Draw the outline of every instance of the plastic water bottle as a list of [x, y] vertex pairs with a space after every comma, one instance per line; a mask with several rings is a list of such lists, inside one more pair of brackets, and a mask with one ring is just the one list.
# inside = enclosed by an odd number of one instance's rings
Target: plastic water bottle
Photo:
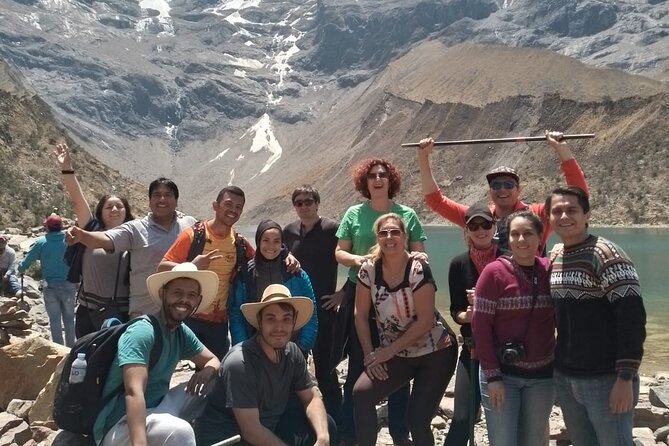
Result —
[[78, 353], [76, 359], [72, 363], [69, 378], [69, 384], [83, 383], [85, 377], [87, 365], [85, 353]]

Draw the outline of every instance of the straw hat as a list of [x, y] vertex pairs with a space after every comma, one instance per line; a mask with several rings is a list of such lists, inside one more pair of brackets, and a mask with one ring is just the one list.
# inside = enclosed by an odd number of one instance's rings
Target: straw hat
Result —
[[279, 303], [287, 303], [294, 307], [296, 315], [296, 319], [294, 332], [301, 328], [308, 322], [312, 315], [313, 311], [313, 303], [310, 298], [301, 296], [292, 296], [288, 288], [283, 285], [277, 284], [271, 284], [264, 291], [260, 302], [241, 304], [241, 310], [247, 322], [257, 329], [259, 329], [257, 315], [263, 308], [269, 305]]
[[208, 308], [214, 301], [217, 295], [219, 282], [218, 276], [215, 272], [208, 270], [198, 270], [196, 266], [190, 262], [184, 262], [173, 267], [172, 271], [166, 271], [153, 274], [147, 278], [146, 283], [149, 294], [153, 300], [159, 304], [163, 303], [162, 302], [158, 291], [167, 283], [172, 280], [180, 278], [186, 278], [193, 279], [199, 282], [201, 292], [202, 300], [199, 306], [200, 309]]

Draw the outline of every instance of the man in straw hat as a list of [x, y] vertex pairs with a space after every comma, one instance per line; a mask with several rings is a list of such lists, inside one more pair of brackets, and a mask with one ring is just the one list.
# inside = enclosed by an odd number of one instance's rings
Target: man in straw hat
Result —
[[[162, 338], [162, 350], [158, 360], [149, 370], [149, 360], [154, 341], [154, 328], [149, 320], [141, 319], [129, 326], [119, 339], [118, 350], [107, 377], [103, 391], [103, 400], [114, 394], [115, 390], [123, 384], [125, 392], [112, 397], [99, 413], [94, 428], [94, 435], [97, 443], [103, 446], [127, 445], [195, 446], [195, 438], [192, 427], [187, 420], [192, 420], [198, 414], [192, 411], [203, 405], [203, 398], [199, 398], [204, 388], [215, 376], [220, 362], [196, 337], [183, 321], [194, 313], [199, 306], [206, 306], [215, 299], [218, 288], [218, 277], [213, 271], [199, 271], [193, 263], [177, 264], [171, 271], [155, 273], [147, 278], [146, 283], [149, 295], [160, 308], [157, 317]], [[189, 358], [199, 369], [188, 382], [169, 390], [169, 383], [178, 361]]]
[[[241, 310], [245, 318], [257, 331], [255, 336], [234, 346], [224, 359], [213, 388], [208, 397], [208, 404], [202, 416], [195, 421], [195, 429], [198, 445], [208, 445], [241, 433], [242, 444], [267, 446], [278, 445], [326, 445], [335, 444], [336, 430], [334, 423], [327, 415], [318, 391], [308, 373], [304, 356], [297, 345], [290, 341], [292, 335], [310, 320], [313, 310], [312, 300], [307, 297], [292, 296], [285, 286], [273, 283], [265, 289], [260, 302], [242, 304]], [[290, 404], [292, 393], [298, 397], [293, 399], [299, 404]]]

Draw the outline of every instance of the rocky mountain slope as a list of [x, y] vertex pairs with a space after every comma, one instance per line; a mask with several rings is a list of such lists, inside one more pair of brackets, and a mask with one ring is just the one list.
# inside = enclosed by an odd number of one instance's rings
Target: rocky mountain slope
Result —
[[81, 149], [66, 136], [66, 132], [55, 120], [48, 105], [41, 100], [31, 89], [25, 87], [21, 75], [0, 60], [0, 228], [11, 227], [28, 227], [41, 225], [43, 218], [56, 208], [65, 215], [72, 216], [69, 203], [63, 189], [59, 171], [52, 155], [52, 143], [64, 140], [72, 144], [74, 163], [83, 189], [90, 203], [95, 204], [101, 195], [111, 191], [128, 196], [139, 214], [145, 211], [147, 202], [145, 187], [103, 164]]
[[[205, 216], [215, 192], [227, 183], [239, 184], [248, 191], [249, 222], [268, 209], [267, 197], [284, 196], [299, 181], [315, 182], [338, 197], [330, 213], [337, 214], [354, 200], [346, 173], [352, 160], [371, 152], [389, 155], [409, 169], [413, 156], [392, 151], [406, 138], [418, 138], [424, 130], [455, 135], [506, 136], [521, 131], [539, 132], [545, 127], [594, 131], [610, 137], [592, 142], [603, 163], [589, 153], [582, 159], [593, 182], [597, 172], [611, 173], [625, 157], [611, 156], [613, 136], [623, 143], [628, 134], [635, 152], [663, 146], [666, 138], [656, 132], [638, 133], [647, 125], [666, 126], [666, 111], [661, 98], [668, 78], [669, 5], [661, 0], [578, 1], [528, 0], [300, 0], [143, 0], [128, 2], [113, 0], [4, 0], [0, 1], [0, 55], [18, 67], [77, 140], [102, 161], [145, 183], [161, 174], [174, 177], [183, 189], [181, 204], [185, 211]], [[498, 161], [526, 163], [514, 150], [507, 161], [504, 148], [470, 158], [460, 154], [444, 158], [444, 170], [472, 171], [453, 187], [452, 195], [470, 199], [485, 165]], [[610, 198], [603, 205], [608, 216], [612, 202], [624, 202], [639, 193], [655, 203], [654, 195], [644, 195], [654, 178], [635, 184], [600, 183]], [[615, 213], [615, 222], [666, 222], [666, 212], [625, 211]], [[611, 67], [642, 76], [620, 77], [621, 72], [588, 71], [574, 60], [556, 56], [557, 52], [594, 66]], [[404, 201], [420, 202], [413, 176], [406, 173]], [[639, 158], [662, 173], [666, 168], [666, 152]], [[532, 161], [546, 171], [554, 164], [547, 153]], [[460, 113], [463, 117], [457, 124], [438, 120]], [[545, 187], [530, 178], [526, 193]], [[496, 48], [457, 46], [461, 42], [479, 43]], [[623, 121], [634, 120], [633, 132]], [[463, 118], [477, 115], [477, 122]]]

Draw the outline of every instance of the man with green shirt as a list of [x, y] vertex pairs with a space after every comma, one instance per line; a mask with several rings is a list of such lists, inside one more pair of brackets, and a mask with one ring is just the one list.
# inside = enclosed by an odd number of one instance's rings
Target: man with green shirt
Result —
[[[118, 340], [118, 351], [107, 377], [103, 391], [103, 400], [123, 384], [125, 392], [111, 398], [98, 415], [94, 428], [94, 436], [97, 444], [104, 446], [131, 445], [195, 446], [195, 438], [190, 422], [197, 413], [188, 412], [202, 403], [201, 394], [204, 388], [215, 376], [220, 362], [195, 336], [183, 321], [194, 313], [199, 306], [208, 306], [216, 297], [218, 289], [218, 276], [212, 271], [198, 271], [193, 263], [183, 263], [175, 266], [172, 270], [151, 275], [146, 282], [149, 295], [161, 307], [157, 317], [162, 338], [162, 351], [156, 364], [148, 371], [149, 358], [154, 342], [154, 328], [149, 320], [140, 320], [131, 325]], [[169, 390], [170, 380], [178, 361], [184, 359], [189, 359], [201, 370], [193, 374], [188, 383]]]

